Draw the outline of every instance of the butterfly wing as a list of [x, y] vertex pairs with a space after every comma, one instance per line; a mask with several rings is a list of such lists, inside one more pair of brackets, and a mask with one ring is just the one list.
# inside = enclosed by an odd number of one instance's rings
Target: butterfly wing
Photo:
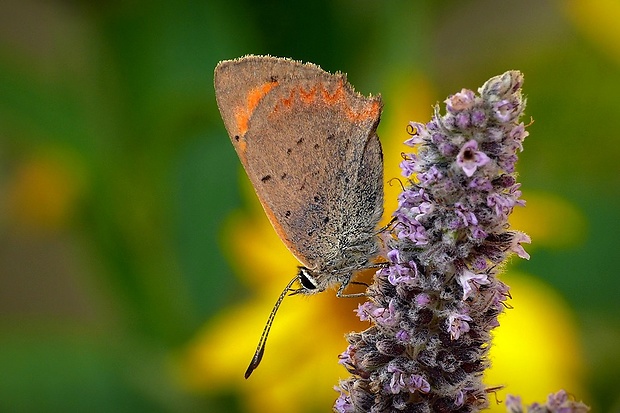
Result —
[[218, 106], [234, 147], [274, 228], [291, 252], [308, 268], [332, 270], [350, 265], [349, 261], [365, 256], [364, 245], [371, 252], [375, 251], [374, 231], [383, 209], [383, 169], [381, 147], [376, 132], [382, 106], [380, 97], [365, 97], [357, 93], [342, 74], [329, 74], [317, 66], [274, 57], [248, 56], [243, 58], [220, 63], [215, 70], [215, 87]]

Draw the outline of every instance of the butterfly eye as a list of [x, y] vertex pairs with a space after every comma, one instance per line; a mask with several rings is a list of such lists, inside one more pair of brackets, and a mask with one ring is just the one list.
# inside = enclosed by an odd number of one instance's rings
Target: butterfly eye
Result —
[[310, 274], [309, 270], [305, 267], [301, 267], [299, 273], [299, 280], [302, 286], [303, 287], [308, 290], [313, 290], [317, 288], [317, 285], [315, 280]]

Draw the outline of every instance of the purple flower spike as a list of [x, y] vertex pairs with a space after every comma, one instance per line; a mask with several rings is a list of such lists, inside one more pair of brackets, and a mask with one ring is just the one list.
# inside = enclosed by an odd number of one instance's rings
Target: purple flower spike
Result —
[[486, 165], [491, 159], [484, 153], [478, 150], [478, 142], [474, 140], [470, 140], [464, 145], [462, 147], [457, 157], [457, 164], [465, 173], [469, 178], [475, 173], [477, 168]]
[[531, 405], [527, 406], [527, 410], [524, 409], [521, 399], [519, 396], [508, 395], [506, 399], [506, 409], [508, 413], [586, 413], [590, 411], [590, 408], [582, 402], [577, 402], [570, 397], [565, 390], [561, 390], [556, 393], [548, 395], [547, 404], [534, 403]]
[[481, 285], [486, 285], [490, 283], [487, 273], [483, 273], [477, 274], [472, 272], [468, 270], [463, 270], [462, 274], [457, 278], [458, 283], [462, 286], [463, 290], [463, 296], [462, 300], [464, 301], [471, 295], [475, 292], [477, 287]]
[[338, 413], [354, 413], [356, 410], [355, 406], [351, 403], [351, 399], [347, 394], [343, 392], [336, 386], [335, 389], [336, 391], [340, 391], [340, 395], [336, 401], [334, 407], [334, 411]]
[[428, 131], [426, 125], [416, 122], [409, 122], [409, 127], [411, 136], [412, 137], [404, 141], [405, 144], [412, 147], [421, 143], [425, 140], [429, 138]]
[[[409, 125], [410, 138], [405, 143], [416, 148], [415, 154], [407, 154], [401, 165], [403, 175], [408, 178], [403, 192], [399, 195], [394, 224], [385, 241], [388, 252], [386, 266], [379, 270], [367, 292], [368, 300], [356, 310], [359, 318], [371, 322], [368, 330], [347, 335], [349, 346], [339, 360], [352, 375], [340, 383], [338, 389], [341, 393], [334, 407], [336, 412], [476, 412], [488, 406], [486, 386], [482, 382], [483, 371], [491, 364], [487, 358], [492, 329], [498, 325], [497, 317], [508, 306], [505, 302], [510, 296], [508, 287], [498, 279], [498, 274], [509, 255], [530, 258], [521, 245], [530, 241], [527, 235], [509, 229], [508, 218], [514, 207], [523, 205], [520, 188], [513, 173], [517, 157], [527, 136], [526, 125], [518, 122], [526, 103], [521, 94], [522, 73], [511, 70], [486, 82], [477, 93], [464, 89], [445, 100], [445, 115], [437, 105], [432, 120], [425, 124], [413, 122]], [[510, 399], [511, 413], [519, 413], [517, 399]]]
[[471, 108], [475, 102], [475, 95], [473, 91], [465, 89], [460, 90], [462, 91], [451, 96], [445, 100], [446, 106], [447, 111], [451, 113], [456, 113], [464, 111]]
[[472, 322], [473, 320], [470, 316], [466, 314], [453, 313], [448, 316], [447, 321], [447, 330], [450, 334], [450, 338], [453, 340], [458, 340], [461, 335], [465, 333], [469, 332], [470, 328], [469, 322]]

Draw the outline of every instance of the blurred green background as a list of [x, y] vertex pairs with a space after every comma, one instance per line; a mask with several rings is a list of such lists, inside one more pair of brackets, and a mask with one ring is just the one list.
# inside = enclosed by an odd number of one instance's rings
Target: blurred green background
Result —
[[[394, 112], [400, 83], [411, 77], [424, 80], [434, 102], [464, 87], [475, 88], [489, 77], [513, 68], [525, 72], [528, 116], [535, 118], [518, 167], [524, 191], [554, 197], [574, 212], [565, 229], [531, 246], [532, 260], [515, 265], [552, 285], [573, 309], [587, 366], [584, 382], [597, 411], [620, 411], [620, 252], [620, 172], [618, 131], [620, 82], [620, 7], [617, 1], [420, 1], [316, 0], [309, 2], [231, 0], [191, 1], [132, 0], [111, 2], [6, 0], [0, 3], [0, 412], [146, 412], [241, 411], [236, 392], [201, 394], [183, 389], [169, 361], [216, 312], [253, 294], [242, 287], [229, 267], [221, 238], [229, 213], [245, 206], [239, 190], [240, 166], [217, 111], [212, 83], [216, 62], [250, 53], [284, 56], [319, 64], [326, 70], [347, 72], [351, 81], [361, 93], [383, 93], [385, 118]], [[554, 218], [553, 209], [540, 216]]]

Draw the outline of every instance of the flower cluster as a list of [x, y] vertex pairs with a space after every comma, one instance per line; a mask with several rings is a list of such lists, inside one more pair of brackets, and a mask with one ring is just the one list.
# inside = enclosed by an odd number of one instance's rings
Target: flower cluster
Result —
[[526, 103], [521, 93], [523, 78], [519, 71], [510, 71], [487, 81], [476, 93], [465, 89], [445, 100], [446, 112], [442, 115], [438, 106], [430, 123], [410, 123], [410, 138], [405, 143], [418, 149], [416, 153], [405, 154], [401, 167], [408, 184], [400, 195], [392, 232], [386, 241], [388, 265], [377, 272], [374, 284], [368, 288], [369, 300], [358, 307], [358, 317], [372, 323], [366, 331], [348, 334], [349, 347], [340, 357], [340, 362], [353, 375], [336, 387], [341, 393], [334, 406], [335, 412], [475, 412], [487, 406], [488, 391], [482, 383], [482, 372], [490, 365], [486, 357], [490, 342], [490, 330], [499, 325], [497, 318], [507, 305], [505, 301], [510, 297], [508, 287], [496, 277], [508, 255], [513, 253], [523, 258], [530, 258], [521, 245], [530, 241], [528, 235], [508, 229], [508, 217], [514, 207], [524, 205], [514, 172], [517, 155], [528, 132], [519, 120]]
[[527, 413], [586, 413], [591, 409], [583, 403], [572, 400], [564, 390], [561, 390], [554, 394], [550, 394], [547, 399], [547, 403], [543, 405], [535, 403], [527, 407], [527, 410], [524, 410], [520, 397], [509, 395], [506, 400], [506, 408], [508, 413], [523, 413], [527, 411]]

